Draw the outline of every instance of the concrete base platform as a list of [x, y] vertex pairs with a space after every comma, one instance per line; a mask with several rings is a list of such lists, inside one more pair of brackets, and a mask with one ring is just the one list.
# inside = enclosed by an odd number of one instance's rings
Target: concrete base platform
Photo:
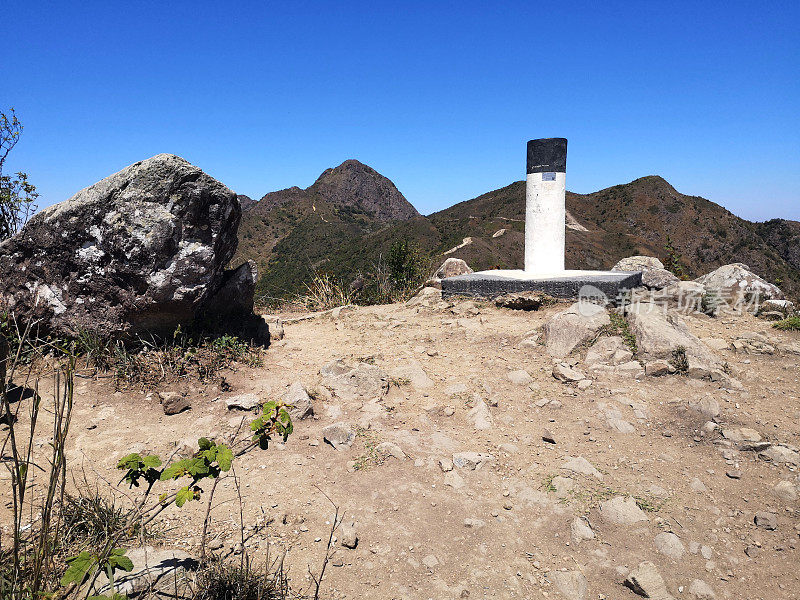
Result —
[[[458, 295], [489, 299], [508, 293], [527, 291], [540, 291], [553, 297], [569, 299], [584, 296], [597, 297], [601, 291], [612, 303], [625, 291], [641, 286], [642, 272], [595, 271], [569, 270], [558, 273], [532, 275], [521, 270], [490, 270], [447, 278], [441, 281], [443, 298]], [[591, 286], [596, 290], [584, 287]]]

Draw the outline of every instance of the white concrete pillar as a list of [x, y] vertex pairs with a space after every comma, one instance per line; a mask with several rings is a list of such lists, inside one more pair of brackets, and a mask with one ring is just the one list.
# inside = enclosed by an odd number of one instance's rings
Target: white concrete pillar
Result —
[[524, 271], [533, 275], [545, 275], [558, 273], [565, 270], [565, 181], [567, 140], [563, 138], [548, 138], [528, 141], [527, 150], [526, 218], [525, 225], [525, 256]]

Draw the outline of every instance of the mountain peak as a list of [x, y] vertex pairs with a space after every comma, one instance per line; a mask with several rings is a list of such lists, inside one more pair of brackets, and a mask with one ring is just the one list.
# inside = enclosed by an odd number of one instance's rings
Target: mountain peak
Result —
[[332, 204], [339, 207], [356, 207], [370, 214], [379, 221], [406, 220], [420, 215], [397, 188], [393, 182], [369, 166], [354, 159], [348, 159], [336, 167], [325, 170], [308, 190], [319, 195]]

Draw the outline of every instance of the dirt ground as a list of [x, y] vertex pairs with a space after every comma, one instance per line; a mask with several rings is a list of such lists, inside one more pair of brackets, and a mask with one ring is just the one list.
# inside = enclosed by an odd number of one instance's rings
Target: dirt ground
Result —
[[[301, 382], [313, 396], [315, 417], [298, 421], [288, 442], [237, 458], [234, 468], [242, 486], [248, 553], [256, 562], [283, 552], [293, 586], [302, 591], [311, 583], [306, 570], [319, 571], [333, 518], [332, 500], [355, 526], [360, 541], [354, 550], [337, 543], [322, 588], [324, 597], [337, 599], [572, 598], [619, 600], [638, 597], [621, 582], [641, 561], [653, 561], [674, 598], [702, 597], [691, 582], [702, 579], [718, 598], [774, 600], [800, 598], [800, 502], [778, 496], [774, 486], [785, 479], [797, 491], [797, 468], [766, 461], [755, 452], [738, 450], [717, 431], [702, 431], [708, 418], [688, 408], [689, 401], [717, 400], [720, 428], [752, 427], [770, 442], [800, 446], [800, 356], [791, 353], [749, 354], [718, 350], [743, 389], [725, 389], [722, 384], [675, 375], [637, 379], [625, 374], [596, 380], [585, 390], [552, 377], [553, 360], [538, 343], [525, 342], [562, 304], [536, 312], [513, 311], [464, 300], [427, 307], [401, 304], [353, 309], [284, 325], [285, 337], [268, 348], [263, 368], [238, 367], [225, 375], [231, 389], [224, 392], [212, 385], [181, 384], [193, 404], [190, 410], [166, 417], [156, 394], [138, 390], [115, 391], [110, 377], [80, 378], [69, 452], [72, 467], [111, 490], [121, 478], [115, 463], [129, 451], [152, 452], [164, 457], [202, 435], [219, 439], [231, 433], [248, 413], [226, 409], [226, 398], [251, 391], [264, 399], [280, 398], [291, 383]], [[390, 391], [377, 398], [356, 397], [327, 392], [319, 369], [339, 357], [352, 365], [364, 360], [386, 372]], [[753, 316], [711, 318], [701, 315], [686, 318], [696, 336], [730, 341], [743, 332], [759, 332], [782, 344], [800, 343], [799, 334], [778, 331]], [[204, 503], [196, 502], [167, 510], [157, 544], [197, 553]], [[232, 478], [220, 483], [212, 524], [212, 547], [234, 549], [239, 541], [239, 506]], [[634, 498], [645, 519], [627, 525], [614, 523], [600, 514], [599, 504], [617, 496]], [[348, 423], [357, 435], [351, 447], [337, 449], [323, 441], [322, 428], [337, 422]], [[449, 465], [461, 451], [487, 454], [476, 469]], [[477, 430], [469, 412], [483, 401], [489, 408], [491, 427]], [[598, 470], [588, 476], [564, 468], [564, 463], [581, 456]], [[777, 529], [755, 525], [754, 515], [761, 510], [776, 514]], [[2, 473], [3, 525], [9, 523], [10, 484]], [[384, 456], [374, 448], [382, 442], [394, 442], [406, 457]], [[672, 532], [680, 541], [658, 546], [655, 536]], [[631, 425], [624, 434], [610, 424], [615, 418]], [[35, 438], [40, 449], [48, 442], [46, 431]], [[573, 533], [589, 526], [593, 540]]]

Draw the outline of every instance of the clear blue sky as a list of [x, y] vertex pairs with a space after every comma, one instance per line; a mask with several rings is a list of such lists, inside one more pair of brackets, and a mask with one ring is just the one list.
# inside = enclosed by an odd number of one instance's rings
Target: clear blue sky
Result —
[[26, 128], [6, 167], [27, 171], [41, 192], [43, 205], [64, 200], [80, 189], [129, 164], [164, 151], [181, 155], [236, 191], [255, 197], [292, 185], [309, 186], [323, 169], [355, 157], [387, 175], [422, 213], [428, 213], [524, 178], [526, 141], [532, 137], [569, 137], [568, 189], [589, 192], [651, 174], [661, 174], [682, 193], [702, 195], [749, 219], [800, 218], [800, 1], [785, 2], [395, 2], [58, 2], [3, 2], [0, 107], [15, 107]]

